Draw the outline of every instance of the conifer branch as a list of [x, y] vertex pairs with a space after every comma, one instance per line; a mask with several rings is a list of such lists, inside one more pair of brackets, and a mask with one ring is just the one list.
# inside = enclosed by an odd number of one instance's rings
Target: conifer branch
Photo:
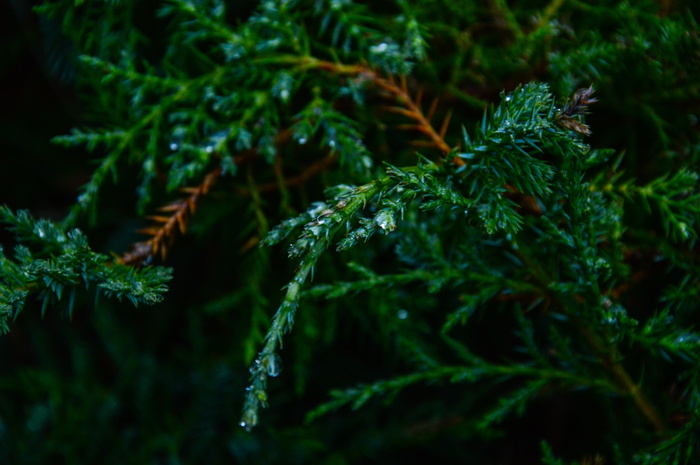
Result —
[[118, 258], [117, 263], [135, 266], [140, 266], [149, 263], [153, 256], [160, 255], [161, 260], [165, 260], [169, 248], [172, 244], [177, 233], [184, 234], [187, 228], [187, 224], [191, 215], [195, 213], [197, 206], [203, 197], [207, 195], [222, 173], [221, 167], [219, 166], [207, 174], [201, 184], [193, 188], [181, 188], [182, 192], [189, 194], [186, 198], [173, 202], [160, 208], [160, 212], [171, 213], [167, 216], [161, 215], [154, 215], [147, 217], [158, 224], [142, 229], [138, 232], [152, 236], [149, 240], [133, 244], [130, 251]]
[[[424, 430], [417, 447], [440, 448], [447, 458], [453, 438], [472, 442], [477, 428], [488, 442], [503, 431], [510, 436], [539, 413], [509, 424], [503, 418], [566, 403], [578, 407], [547, 419], [543, 435], [573, 421], [603, 429], [599, 438], [558, 438], [541, 446], [543, 465], [563, 465], [554, 452], [588, 465], [601, 465], [598, 451], [614, 452], [616, 462], [655, 465], [696, 463], [700, 422], [700, 334], [696, 330], [700, 275], [697, 247], [700, 221], [697, 118], [700, 36], [694, 15], [673, 2], [589, 2], [553, 0], [542, 2], [397, 2], [389, 7], [355, 0], [263, 1], [251, 6], [217, 0], [171, 0], [153, 17], [133, 0], [105, 2], [49, 0], [39, 9], [63, 24], [85, 71], [75, 87], [91, 106], [90, 119], [106, 129], [81, 129], [54, 141], [86, 147], [96, 159], [95, 169], [62, 226], [0, 209], [20, 245], [13, 252], [0, 251], [0, 331], [4, 331], [32, 294], [43, 298], [44, 307], [66, 301], [70, 316], [82, 286], [139, 303], [160, 302], [170, 271], [158, 266], [137, 266], [169, 251], [218, 176], [229, 176], [231, 201], [212, 206], [201, 228], [236, 236], [219, 250], [221, 258], [201, 296], [204, 312], [185, 327], [199, 365], [188, 368], [196, 401], [186, 417], [219, 425], [230, 425], [231, 369], [254, 359], [241, 422], [248, 429], [258, 423], [259, 409], [267, 404], [266, 381], [280, 373], [282, 340], [291, 329], [303, 297], [324, 297], [323, 310], [295, 323], [293, 369], [299, 394], [305, 385], [339, 383], [356, 387], [337, 391], [315, 413], [345, 405], [365, 408], [369, 425], [378, 413], [367, 401], [379, 395], [408, 397], [411, 413], [395, 408], [380, 428], [368, 426], [348, 443], [353, 449], [372, 436], [371, 451], [406, 432], [405, 423], [446, 425], [455, 418], [446, 441]], [[14, 389], [33, 405], [29, 417], [3, 414], [1, 459], [11, 462], [37, 443], [59, 444], [74, 424], [66, 420], [54, 405], [86, 406], [97, 413], [96, 433], [112, 426], [101, 389], [88, 389], [100, 376], [93, 376], [78, 331], [71, 331], [69, 342], [77, 366], [78, 385], [67, 385], [44, 369]], [[127, 183], [124, 167], [138, 171], [137, 207], [141, 213], [164, 177], [167, 192], [179, 190], [181, 198], [148, 217], [148, 238], [116, 261], [90, 250], [82, 233], [68, 228], [95, 208], [109, 181]], [[358, 323], [397, 363], [373, 365], [378, 380], [355, 384], [344, 367], [320, 366], [313, 353], [333, 342], [339, 326]], [[299, 263], [266, 336], [268, 299], [285, 282], [266, 250], [240, 255], [240, 247], [277, 244], [296, 232], [288, 254]], [[319, 461], [309, 445], [332, 439], [332, 420], [315, 428], [277, 431], [281, 451], [293, 440], [305, 461]], [[614, 151], [588, 147], [587, 109], [594, 101], [591, 81], [606, 101], [593, 144], [612, 144], [628, 155], [605, 167]], [[292, 189], [324, 171], [336, 185], [301, 214], [282, 221], [280, 216], [306, 202], [307, 189]], [[96, 319], [117, 369], [134, 366], [116, 325], [104, 325], [103, 312]], [[349, 259], [346, 253], [325, 261], [321, 285], [305, 290], [328, 248], [344, 251], [380, 234], [386, 237], [351, 253], [351, 278], [337, 262]], [[182, 382], [173, 388], [152, 380], [162, 379], [159, 363], [142, 365], [143, 382], [164, 390], [163, 399], [182, 398]], [[460, 382], [441, 400], [425, 401], [406, 388], [418, 383], [436, 386]], [[207, 434], [192, 438], [192, 462], [218, 462]], [[244, 225], [212, 221], [243, 208], [257, 217]], [[217, 312], [228, 325], [221, 338], [207, 330], [207, 312]], [[396, 167], [417, 148], [440, 159], [433, 163], [419, 155], [417, 166]], [[230, 357], [199, 358], [210, 351], [210, 341], [231, 347]], [[490, 462], [493, 442], [470, 451], [473, 462]], [[519, 441], [506, 441], [509, 457], [532, 464], [538, 458], [519, 454]], [[407, 137], [383, 133], [377, 108]], [[163, 453], [153, 443], [137, 455], [157, 462]], [[279, 454], [258, 448], [257, 462], [277, 462]], [[261, 194], [280, 191], [281, 207], [270, 206]], [[550, 87], [574, 94], [559, 106]], [[39, 342], [31, 346], [41, 360], [51, 345]], [[161, 403], [138, 402], [150, 408], [137, 414], [158, 414]], [[50, 400], [31, 398], [37, 381]], [[377, 173], [375, 151], [382, 154], [385, 176]], [[166, 435], [185, 438], [191, 423]], [[479, 125], [471, 110], [487, 108]], [[491, 102], [502, 87], [515, 90]], [[90, 451], [67, 442], [65, 450]], [[89, 437], [98, 455], [106, 449]], [[279, 141], [285, 131], [294, 148]], [[543, 82], [516, 86], [521, 79]], [[429, 86], [414, 80], [429, 75]], [[602, 406], [606, 419], [594, 418]]]
[[76, 229], [65, 231], [58, 224], [42, 219], [35, 219], [25, 211], [14, 212], [3, 205], [0, 209], [0, 222], [9, 224], [19, 244], [15, 250], [14, 260], [6, 256], [0, 246], [0, 334], [8, 331], [10, 321], [18, 316], [30, 295], [39, 294], [43, 301], [43, 311], [52, 303], [60, 302], [68, 294], [68, 313], [73, 314], [78, 289], [91, 287], [101, 294], [129, 300], [135, 306], [141, 303], [151, 305], [162, 301], [163, 295], [167, 290], [166, 284], [171, 278], [169, 269], [161, 267], [144, 269], [136, 269], [120, 264], [111, 263], [108, 256], [91, 250], [83, 233]]
[[589, 344], [599, 356], [602, 365], [611, 376], [622, 392], [631, 397], [635, 405], [642, 414], [649, 422], [653, 427], [657, 433], [662, 434], [667, 430], [665, 423], [661, 418], [655, 408], [647, 398], [640, 388], [638, 384], [634, 382], [621, 363], [622, 358], [615, 347], [603, 344], [599, 336], [590, 328], [584, 324], [580, 324], [579, 329]]
[[[283, 301], [274, 316], [265, 339], [265, 345], [251, 367], [251, 383], [247, 390], [240, 425], [249, 430], [258, 424], [258, 409], [267, 406], [266, 386], [268, 377], [280, 375], [280, 363], [277, 351], [281, 348], [283, 335], [291, 330], [301, 295], [302, 288], [322, 253], [329, 247], [335, 234], [348, 223], [358, 211], [364, 207], [371, 199], [390, 188], [394, 182], [389, 176], [356, 188], [336, 198], [336, 204], [330, 208], [315, 207], [309, 215], [301, 218], [312, 217], [313, 221], [306, 224], [302, 236], [290, 249], [290, 256], [301, 256], [301, 261], [293, 278], [289, 284]], [[276, 236], [273, 231], [267, 241], [280, 241], [284, 236]]]
[[[644, 394], [639, 385], [634, 382], [622, 364], [622, 358], [614, 345], [604, 344], [596, 331], [577, 319], [576, 327], [599, 358], [602, 366], [619, 388], [620, 392], [631, 397], [635, 405], [642, 414], [646, 418], [658, 434], [666, 431], [666, 426], [653, 405]], [[515, 251], [523, 262], [527, 264], [535, 271], [536, 282], [542, 287], [542, 296], [548, 299], [554, 299], [560, 311], [571, 318], [575, 318], [563, 302], [548, 290], [548, 283], [552, 282], [553, 278], [549, 276], [529, 257], [525, 255], [521, 250]]]

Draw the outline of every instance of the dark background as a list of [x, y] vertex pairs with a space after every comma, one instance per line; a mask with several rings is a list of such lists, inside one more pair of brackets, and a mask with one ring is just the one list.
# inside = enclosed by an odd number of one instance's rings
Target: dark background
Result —
[[[42, 25], [36, 15], [32, 13], [30, 2], [4, 0], [0, 5], [0, 48], [3, 52], [3, 59], [0, 65], [0, 87], [2, 94], [2, 110], [0, 114], [0, 152], [2, 159], [0, 202], [15, 208], [29, 208], [38, 216], [45, 216], [57, 219], [65, 215], [65, 210], [75, 199], [77, 187], [86, 180], [87, 172], [79, 167], [85, 163], [79, 152], [72, 152], [51, 144], [51, 137], [66, 133], [76, 124], [79, 105], [71, 91], [74, 76], [66, 56], [60, 56], [61, 48], [69, 45], [60, 40], [58, 26], [47, 22]], [[54, 41], [49, 35], [54, 32]]]

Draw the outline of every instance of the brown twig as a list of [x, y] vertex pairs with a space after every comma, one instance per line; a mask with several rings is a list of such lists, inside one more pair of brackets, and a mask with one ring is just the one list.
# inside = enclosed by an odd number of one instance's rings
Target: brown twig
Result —
[[[196, 187], [179, 189], [190, 196], [173, 202], [160, 208], [160, 212], [169, 213], [169, 215], [152, 215], [147, 218], [155, 222], [153, 226], [138, 231], [153, 236], [148, 240], [132, 244], [130, 251], [117, 258], [118, 263], [136, 266], [141, 266], [149, 263], [155, 255], [160, 255], [163, 260], [167, 254], [168, 248], [172, 245], [177, 231], [181, 234], [185, 234], [190, 216], [195, 213], [196, 208], [202, 197], [206, 195], [222, 173], [221, 167], [217, 167], [205, 176], [204, 180]], [[259, 156], [258, 151], [254, 148], [233, 156], [234, 163], [238, 166], [250, 163]], [[280, 131], [275, 139], [275, 144], [281, 144], [291, 139], [291, 132], [288, 128]]]
[[[198, 187], [180, 189], [189, 196], [160, 207], [159, 211], [170, 215], [153, 215], [146, 217], [156, 224], [138, 231], [151, 236], [149, 240], [135, 243], [131, 246], [131, 250], [117, 259], [118, 263], [136, 266], [141, 266], [150, 262], [154, 256], [159, 255], [164, 260], [177, 232], [184, 235], [191, 215], [195, 213], [198, 204], [209, 191], [221, 174], [221, 168], [217, 167], [208, 174]], [[324, 158], [313, 164], [297, 175], [284, 180], [283, 185], [287, 188], [306, 183], [310, 179], [330, 166], [337, 161], [337, 156], [333, 155]], [[279, 189], [280, 185], [277, 181], [271, 181], [255, 187], [257, 193], [268, 193]], [[250, 189], [240, 188], [237, 191], [239, 195], [246, 196], [252, 195]], [[236, 158], [238, 162], [244, 161], [247, 157], [241, 156]]]
[[[306, 183], [312, 177], [325, 170], [337, 161], [337, 155], [332, 155], [323, 158], [312, 164], [307, 166], [303, 171], [295, 176], [289, 177], [285, 179], [283, 184], [285, 188], [287, 188]], [[270, 181], [256, 186], [255, 189], [260, 193], [268, 193], [276, 190], [280, 187], [278, 181]], [[250, 189], [244, 188], [238, 188], [237, 193], [243, 196], [247, 196], [251, 195]]]
[[147, 218], [157, 223], [152, 226], [138, 231], [151, 236], [149, 240], [136, 243], [131, 246], [131, 250], [118, 258], [117, 263], [140, 266], [148, 263], [154, 255], [160, 255], [164, 260], [177, 232], [183, 235], [186, 231], [189, 218], [196, 210], [198, 204], [201, 200], [210, 190], [222, 173], [221, 168], [217, 167], [206, 175], [202, 183], [195, 188], [182, 188], [182, 192], [189, 194], [186, 198], [178, 200], [162, 207], [159, 210], [170, 215], [152, 215]]
[[588, 126], [574, 117], [577, 115], [589, 114], [588, 105], [595, 103], [597, 99], [593, 98], [594, 89], [591, 85], [589, 88], [584, 88], [577, 90], [573, 97], [567, 101], [564, 107], [556, 117], [556, 121], [560, 126], [587, 136], [590, 136], [592, 132]]
[[[381, 89], [393, 96], [404, 107], [390, 107], [389, 111], [401, 114], [406, 117], [413, 120], [416, 124], [406, 125], [406, 128], [418, 131], [427, 136], [430, 144], [441, 152], [446, 156], [451, 150], [451, 146], [445, 141], [444, 136], [450, 119], [446, 118], [447, 123], [443, 122], [440, 132], [436, 131], [431, 124], [431, 120], [437, 109], [438, 103], [438, 99], [433, 99], [426, 115], [424, 114], [420, 105], [420, 101], [422, 97], [422, 93], [418, 93], [415, 99], [410, 96], [405, 78], [402, 78], [399, 85], [392, 79], [383, 78], [371, 70], [372, 81]], [[464, 163], [461, 158], [455, 157], [452, 162], [460, 166]]]
[[[430, 121], [437, 108], [438, 100], [434, 98], [426, 115], [423, 111], [421, 105], [423, 94], [422, 90], [417, 91], [415, 97], [411, 97], [405, 77], [401, 75], [398, 84], [393, 76], [384, 77], [368, 67], [361, 65], [344, 65], [330, 62], [311, 59], [310, 65], [337, 74], [353, 75], [371, 82], [401, 105], [386, 107], [388, 111], [399, 114], [413, 120], [414, 124], [401, 126], [405, 129], [415, 130], [427, 136], [428, 141], [414, 141], [414, 145], [437, 148], [444, 155], [450, 154], [452, 148], [444, 139], [448, 127], [450, 114], [444, 120], [439, 131], [434, 128]], [[460, 166], [464, 164], [464, 160], [455, 156], [451, 160], [455, 165]]]

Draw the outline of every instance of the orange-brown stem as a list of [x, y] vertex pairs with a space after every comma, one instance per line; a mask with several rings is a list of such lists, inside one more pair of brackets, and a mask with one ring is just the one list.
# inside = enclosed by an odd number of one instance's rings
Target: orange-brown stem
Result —
[[[401, 76], [398, 84], [392, 76], [387, 78], [383, 77], [373, 70], [363, 65], [345, 65], [324, 61], [312, 60], [311, 66], [315, 66], [321, 69], [338, 74], [354, 75], [372, 82], [376, 86], [402, 105], [389, 107], [388, 111], [400, 114], [416, 122], [409, 127], [415, 129], [427, 136], [430, 144], [421, 144], [419, 145], [431, 146], [439, 150], [445, 156], [453, 150], [444, 138], [449, 122], [449, 116], [443, 123], [439, 132], [431, 125], [430, 120], [437, 108], [438, 100], [434, 99], [426, 116], [423, 112], [420, 104], [423, 95], [422, 91], [418, 91], [415, 98], [410, 97], [405, 77]], [[459, 167], [464, 164], [464, 160], [458, 157], [453, 157], [451, 161]]]
[[[283, 185], [287, 188], [306, 183], [312, 177], [325, 170], [337, 161], [337, 155], [332, 155], [323, 158], [316, 162], [308, 166], [300, 173], [296, 175], [285, 179]], [[279, 183], [276, 181], [270, 181], [256, 186], [255, 189], [260, 193], [267, 193], [279, 189]], [[249, 196], [251, 193], [249, 189], [244, 188], [240, 188], [236, 191], [243, 196]]]
[[194, 213], [199, 202], [210, 190], [222, 173], [221, 168], [217, 167], [205, 176], [204, 180], [199, 186], [192, 188], [183, 188], [182, 191], [189, 194], [188, 198], [181, 199], [162, 207], [160, 211], [173, 213], [169, 216], [157, 215], [147, 217], [159, 224], [138, 231], [152, 236], [149, 240], [133, 244], [130, 251], [118, 258], [117, 263], [137, 266], [142, 265], [154, 255], [159, 255], [164, 259], [177, 231], [181, 234], [185, 233], [189, 216]]
[[[172, 213], [168, 216], [160, 215], [152, 215], [147, 218], [159, 224], [139, 230], [139, 232], [152, 236], [149, 240], [136, 243], [131, 246], [131, 250], [118, 258], [116, 262], [131, 265], [140, 266], [159, 253], [164, 260], [168, 249], [172, 244], [177, 229], [182, 234], [186, 233], [187, 223], [190, 216], [195, 213], [198, 204], [203, 196], [205, 196], [222, 173], [221, 167], [217, 167], [205, 176], [204, 180], [197, 187], [184, 187], [179, 190], [189, 195], [187, 198], [181, 199], [159, 208], [160, 212]], [[239, 166], [252, 162], [260, 154], [254, 148], [233, 156], [234, 163]], [[275, 140], [276, 145], [290, 140], [292, 132], [288, 129], [284, 129], [279, 132]]]

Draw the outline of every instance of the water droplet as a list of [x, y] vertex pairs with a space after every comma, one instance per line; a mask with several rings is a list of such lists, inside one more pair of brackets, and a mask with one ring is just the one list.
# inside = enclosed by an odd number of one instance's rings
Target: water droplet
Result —
[[245, 428], [247, 427], [247, 423], [244, 421], [242, 421], [238, 424], [242, 427]]
[[172, 130], [169, 139], [169, 149], [172, 151], [177, 151], [181, 149], [181, 145], [187, 134], [187, 128], [180, 126], [175, 126]]
[[397, 318], [401, 320], [403, 320], [407, 319], [409, 315], [408, 311], [402, 309], [397, 312]]
[[382, 53], [386, 51], [388, 47], [388, 44], [386, 43], [380, 43], [380, 44], [373, 47], [372, 48], [375, 53]]
[[697, 335], [690, 333], [684, 333], [680, 335], [674, 340], [674, 344], [678, 344], [697, 345], [700, 341], [700, 340]]
[[512, 97], [509, 95], [510, 96], [506, 96], [505, 100], [506, 102], [510, 101]]
[[283, 101], [287, 101], [290, 95], [290, 92], [287, 90], [285, 89], [280, 92], [280, 97]]
[[256, 373], [259, 369], [260, 365], [260, 360], [258, 359], [256, 359], [253, 363], [249, 369], [250, 373], [252, 374]]
[[307, 139], [302, 137], [298, 139], [298, 143], [301, 145], [303, 145], [307, 143]]
[[387, 210], [382, 210], [375, 216], [374, 221], [383, 231], [383, 232], [388, 233], [396, 229], [396, 225], [393, 213]]
[[282, 363], [280, 357], [274, 354], [272, 354], [266, 358], [265, 362], [266, 362], [267, 371], [269, 376], [274, 377], [278, 377], [282, 370]]
[[227, 61], [236, 60], [240, 58], [245, 54], [246, 50], [243, 44], [243, 39], [237, 35], [233, 35], [231, 42], [222, 44], [222, 48], [226, 57]]
[[334, 148], [336, 145], [336, 141], [334, 140], [330, 140], [328, 143], [329, 147]]
[[316, 201], [318, 202], [313, 202], [309, 207], [307, 211], [309, 215], [313, 218], [315, 218], [319, 216], [321, 212], [328, 208], [328, 205], [324, 202]]
[[211, 135], [207, 144], [205, 147], [205, 152], [211, 154], [217, 149], [221, 149], [224, 145], [231, 133], [230, 129], [225, 129], [218, 131]]
[[321, 233], [327, 228], [322, 228], [323, 222], [324, 221], [318, 221], [311, 223], [307, 224], [306, 229], [307, 233], [308, 232], [315, 237], [320, 237]]

